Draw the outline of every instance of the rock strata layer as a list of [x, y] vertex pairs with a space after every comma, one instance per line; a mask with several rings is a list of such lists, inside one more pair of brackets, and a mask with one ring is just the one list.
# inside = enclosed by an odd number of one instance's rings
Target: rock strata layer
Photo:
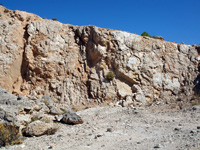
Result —
[[[199, 46], [194, 46], [169, 42], [159, 39], [155, 39], [126, 32], [100, 28], [93, 26], [84, 26], [80, 27], [61, 23], [57, 21], [43, 19], [36, 15], [20, 11], [12, 11], [0, 6], [0, 87], [4, 88], [17, 95], [27, 95], [38, 98], [45, 96], [51, 97], [54, 102], [64, 103], [70, 105], [76, 105], [80, 104], [87, 105], [87, 103], [96, 102], [100, 103], [105, 102], [118, 101], [123, 106], [150, 105], [156, 101], [168, 103], [177, 99], [187, 100], [194, 95], [194, 91], [198, 94], [199, 84], [199, 72], [198, 68], [199, 62]], [[106, 76], [111, 71], [115, 74], [112, 79], [107, 79]], [[52, 114], [57, 111], [51, 109]]]

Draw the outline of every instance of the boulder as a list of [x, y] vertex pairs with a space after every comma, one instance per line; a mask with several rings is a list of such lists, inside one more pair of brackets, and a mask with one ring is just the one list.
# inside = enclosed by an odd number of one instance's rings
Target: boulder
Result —
[[132, 91], [131, 87], [127, 84], [118, 80], [117, 83], [117, 88], [119, 95], [123, 98], [127, 96], [128, 96], [132, 95]]
[[46, 123], [39, 120], [37, 120], [33, 122], [28, 125], [24, 132], [26, 136], [39, 136], [47, 134], [51, 134], [57, 130], [57, 127], [52, 123]]
[[81, 124], [83, 123], [83, 121], [80, 116], [78, 116], [75, 112], [71, 111], [67, 111], [63, 116], [62, 120], [60, 120], [64, 123], [72, 125]]

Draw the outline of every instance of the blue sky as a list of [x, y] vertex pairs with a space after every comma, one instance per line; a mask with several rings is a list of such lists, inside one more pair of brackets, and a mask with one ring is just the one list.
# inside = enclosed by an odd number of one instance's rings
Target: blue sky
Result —
[[21, 10], [37, 14], [38, 15], [49, 19], [53, 18], [57, 18], [58, 21], [64, 23], [82, 26], [83, 25], [94, 25], [100, 27], [126, 31], [134, 33], [140, 34], [145, 31], [152, 35], [156, 35], [164, 37], [165, 40], [179, 43], [183, 42], [187, 44], [200, 44], [200, 0], [74, 0], [34, 0], [30, 1], [26, 0], [0, 0], [3, 5], [9, 9], [14, 10]]

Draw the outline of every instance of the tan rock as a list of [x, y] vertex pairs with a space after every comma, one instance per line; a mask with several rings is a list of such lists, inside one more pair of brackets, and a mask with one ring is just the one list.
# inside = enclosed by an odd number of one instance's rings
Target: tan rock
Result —
[[56, 126], [52, 123], [46, 123], [39, 120], [38, 120], [36, 121], [35, 121], [29, 124], [26, 129], [25, 132], [26, 135], [31, 136], [39, 136], [50, 133], [52, 130], [56, 130]]
[[117, 88], [119, 95], [123, 98], [127, 96], [128, 96], [132, 95], [132, 91], [130, 86], [125, 83], [118, 80], [117, 81]]

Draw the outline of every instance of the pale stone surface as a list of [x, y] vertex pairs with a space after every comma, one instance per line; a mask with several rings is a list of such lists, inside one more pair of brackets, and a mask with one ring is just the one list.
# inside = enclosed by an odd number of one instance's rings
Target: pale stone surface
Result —
[[31, 123], [27, 126], [26, 131], [25, 130], [26, 135], [31, 136], [40, 136], [45, 134], [49, 134], [47, 132], [50, 130], [56, 129], [56, 128], [53, 123], [46, 123], [39, 120], [35, 121]]
[[117, 88], [119, 95], [123, 98], [127, 96], [133, 95], [132, 94], [132, 92], [131, 87], [123, 82], [119, 81], [117, 81]]
[[[70, 106], [79, 104], [84, 105], [88, 102], [95, 102], [102, 103], [108, 100], [111, 101], [122, 100], [127, 96], [133, 96], [137, 101], [141, 101], [145, 105], [150, 98], [153, 101], [158, 100], [164, 93], [164, 100], [174, 95], [167, 94], [166, 90], [172, 91], [176, 98], [178, 97], [182, 87], [186, 88], [189, 92], [185, 92], [181, 95], [183, 99], [188, 100], [193, 94], [193, 89], [198, 87], [198, 82], [193, 83], [198, 79], [199, 47], [190, 45], [173, 43], [165, 41], [162, 38], [158, 39], [154, 39], [126, 32], [100, 28], [93, 26], [82, 26], [82, 27], [65, 24], [55, 21], [43, 19], [33, 14], [19, 11], [12, 11], [0, 6], [1, 17], [0, 22], [0, 87], [7, 89], [10, 93], [14, 93], [18, 95], [27, 95], [42, 98], [44, 95], [49, 97], [55, 102], [64, 103]], [[113, 71], [116, 75], [112, 81], [106, 80], [106, 75], [109, 71]], [[140, 86], [142, 92], [134, 94], [135, 93], [129, 89], [134, 85]], [[153, 94], [156, 90], [156, 96]]]

